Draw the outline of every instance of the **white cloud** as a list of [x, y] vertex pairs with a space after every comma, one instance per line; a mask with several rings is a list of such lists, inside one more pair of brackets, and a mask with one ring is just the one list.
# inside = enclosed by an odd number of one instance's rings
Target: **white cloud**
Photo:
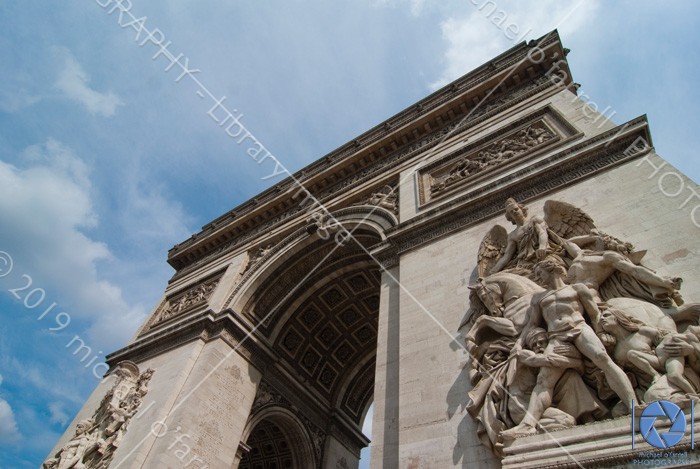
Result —
[[85, 106], [90, 113], [97, 114], [107, 117], [112, 116], [115, 112], [117, 107], [124, 104], [120, 98], [111, 91], [105, 93], [101, 93], [89, 87], [88, 85], [90, 78], [69, 50], [64, 48], [56, 48], [55, 52], [63, 61], [62, 67], [59, 72], [55, 87], [63, 93], [65, 97], [80, 103]]
[[16, 441], [21, 438], [18, 428], [14, 413], [8, 402], [0, 398], [0, 443], [11, 443]]
[[39, 102], [42, 98], [39, 96], [31, 93], [27, 90], [22, 88], [8, 88], [0, 89], [0, 110], [10, 113], [29, 107]]
[[466, 15], [449, 17], [441, 23], [443, 37], [447, 44], [444, 54], [444, 67], [439, 78], [429, 86], [433, 89], [440, 88], [517, 44], [521, 40], [535, 39], [555, 29], [568, 36], [580, 29], [593, 17], [598, 7], [598, 1], [581, 1], [561, 2], [561, 0], [545, 0], [525, 3], [502, 0], [471, 0], [466, 6], [470, 9]]
[[[5, 338], [9, 331], [3, 328], [0, 332], [4, 337], [0, 337], [0, 368], [4, 369], [16, 384], [27, 386], [33, 390], [63, 401], [78, 404], [83, 402], [79, 388], [79, 382], [76, 378], [68, 380], [65, 378], [75, 372], [74, 364], [69, 362], [54, 363], [48, 366], [43, 362], [36, 361], [31, 358], [20, 361], [14, 354], [20, 353], [23, 357], [31, 355], [31, 351], [21, 351], [16, 347], [10, 346]], [[53, 351], [57, 355], [63, 352], [61, 344]]]
[[63, 404], [59, 402], [50, 402], [48, 407], [50, 414], [49, 422], [53, 424], [58, 424], [62, 426], [66, 425], [69, 421], [69, 417], [65, 412]]
[[441, 24], [442, 33], [447, 44], [447, 48], [444, 54], [444, 67], [440, 79], [430, 84], [430, 89], [438, 89], [475, 68], [503, 51], [503, 39], [494, 36], [492, 30], [495, 26], [479, 13], [475, 12], [463, 18], [449, 18]]
[[161, 249], [165, 246], [169, 247], [173, 244], [189, 237], [193, 231], [187, 226], [193, 222], [180, 203], [174, 201], [167, 193], [166, 188], [153, 182], [147, 183], [140, 179], [141, 170], [130, 171], [132, 177], [123, 182], [121, 193], [120, 221], [127, 231], [126, 235], [131, 239], [145, 246], [151, 246], [155, 249]]
[[[58, 141], [49, 140], [46, 144], [29, 148], [24, 155], [31, 166], [21, 169], [0, 161], [0, 219], [13, 229], [0, 231], [0, 241], [4, 247], [33, 279], [33, 286], [43, 288], [49, 298], [62, 300], [61, 306], [72, 316], [93, 321], [89, 336], [82, 339], [96, 341], [95, 347], [114, 347], [123, 345], [146, 315], [142, 308], [129, 306], [119, 287], [101, 278], [98, 267], [103, 261], [116, 262], [107, 245], [86, 235], [84, 231], [97, 225], [98, 218], [93, 208], [88, 167]], [[80, 334], [79, 330], [65, 329], [65, 333]]]

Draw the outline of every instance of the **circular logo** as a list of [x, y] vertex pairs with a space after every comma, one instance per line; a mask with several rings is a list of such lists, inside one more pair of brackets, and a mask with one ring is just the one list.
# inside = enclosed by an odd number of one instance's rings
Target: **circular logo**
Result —
[[[644, 439], [654, 447], [663, 449], [671, 447], [677, 444], [682, 439], [685, 434], [686, 426], [685, 416], [680, 408], [673, 403], [665, 400], [660, 400], [649, 404], [642, 413], [640, 419], [640, 431]], [[671, 423], [671, 427], [664, 433], [659, 433], [654, 425], [658, 417], [660, 419], [667, 418]]]

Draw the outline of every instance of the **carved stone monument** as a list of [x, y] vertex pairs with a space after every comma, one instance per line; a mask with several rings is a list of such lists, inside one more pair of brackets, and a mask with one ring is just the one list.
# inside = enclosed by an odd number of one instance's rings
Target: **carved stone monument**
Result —
[[103, 398], [98, 408], [91, 418], [79, 421], [73, 438], [52, 457], [46, 460], [43, 465], [43, 469], [60, 469], [81, 468], [88, 469], [109, 467], [115, 452], [118, 448], [132, 418], [138, 411], [145, 396], [148, 392], [148, 384], [155, 370], [149, 369], [140, 374], [137, 364], [127, 361], [123, 361], [118, 364], [113, 372], [116, 377], [116, 382]]
[[[526, 222], [527, 208], [508, 198], [505, 217], [518, 227], [505, 237], [503, 228], [497, 225], [486, 235], [479, 250], [478, 269], [482, 276], [472, 288], [471, 303], [473, 313], [465, 325], [467, 346], [471, 353], [470, 374], [475, 388], [470, 393], [469, 413], [476, 420], [483, 442], [497, 454], [502, 454], [503, 446], [518, 437], [559, 429], [630, 413], [632, 404], [663, 400], [683, 404], [700, 392], [698, 360], [696, 349], [700, 303], [684, 303], [680, 294], [681, 278], [660, 275], [640, 263], [647, 251], [637, 252], [631, 244], [599, 231], [590, 216], [578, 208], [565, 202], [550, 200], [544, 203], [544, 217], [532, 217]], [[533, 333], [548, 341], [538, 354], [526, 348], [534, 338]], [[496, 360], [489, 352], [496, 343], [508, 344]], [[534, 384], [524, 374], [536, 375]]]
[[[700, 392], [700, 223], [698, 187], [655, 154], [645, 115], [621, 124], [612, 123], [578, 95], [556, 30], [537, 40], [521, 43], [210, 223], [167, 253], [175, 273], [147, 322], [128, 345], [107, 357], [111, 369], [56, 446], [43, 467], [356, 468], [361, 449], [370, 444], [372, 468], [514, 468], [621, 467], [662, 451], [648, 442], [649, 417], [639, 416], [654, 403], [667, 402], [680, 410], [672, 419], [652, 418], [654, 431], [675, 437], [672, 447], [687, 465], [700, 462], [692, 448], [691, 407]], [[371, 444], [361, 429], [371, 403], [374, 407]]]

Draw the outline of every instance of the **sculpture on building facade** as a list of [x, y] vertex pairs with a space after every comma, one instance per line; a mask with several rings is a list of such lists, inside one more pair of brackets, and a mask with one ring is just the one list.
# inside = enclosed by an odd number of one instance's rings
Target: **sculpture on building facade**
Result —
[[509, 198], [505, 204], [507, 220], [517, 226], [510, 234], [501, 226], [494, 226], [483, 239], [478, 255], [478, 282], [471, 286], [469, 318], [461, 327], [470, 357], [468, 374], [473, 387], [469, 394], [468, 412], [477, 423], [479, 437], [499, 455], [505, 443], [516, 437], [559, 429], [629, 413], [633, 400], [638, 404], [660, 399], [681, 402], [700, 392], [700, 303], [686, 304], [680, 294], [681, 278], [660, 275], [640, 263], [647, 251], [636, 251], [632, 245], [597, 229], [591, 217], [575, 206], [559, 201], [546, 201], [543, 216], [528, 217], [528, 208]]
[[386, 185], [377, 191], [372, 193], [368, 199], [364, 203], [367, 205], [372, 205], [386, 209], [393, 213], [398, 213], [398, 194], [395, 188], [389, 185]]
[[198, 284], [191, 288], [172, 300], [166, 300], [165, 303], [154, 316], [150, 323], [150, 328], [156, 325], [181, 314], [188, 309], [194, 306], [203, 304], [212, 295], [218, 284], [219, 278]]
[[113, 455], [120, 443], [131, 419], [137, 412], [148, 390], [148, 384], [155, 370], [149, 369], [140, 374], [138, 366], [129, 361], [119, 362], [114, 372], [117, 378], [114, 385], [103, 398], [92, 418], [78, 422], [74, 437], [52, 458], [46, 460], [43, 464], [43, 469], [83, 469], [104, 468], [108, 467]]
[[430, 193], [436, 194], [460, 182], [465, 179], [478, 174], [490, 168], [504, 163], [510, 160], [532, 151], [554, 138], [555, 134], [545, 126], [538, 123], [509, 136], [496, 141], [474, 155], [469, 155], [460, 159], [454, 166], [449, 173], [441, 177], [432, 178], [430, 186]]

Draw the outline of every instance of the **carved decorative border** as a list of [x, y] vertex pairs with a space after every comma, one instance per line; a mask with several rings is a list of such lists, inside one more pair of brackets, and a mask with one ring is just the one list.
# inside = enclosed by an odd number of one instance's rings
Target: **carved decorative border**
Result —
[[[562, 145], [583, 135], [558, 112], [548, 105], [473, 142], [423, 167], [417, 172], [419, 196], [419, 205], [422, 207], [457, 192], [464, 187], [494, 176], [535, 157], [545, 150], [549, 150]], [[550, 134], [550, 138], [512, 157], [501, 163], [485, 167], [474, 174], [460, 179], [438, 192], [432, 190], [431, 185], [435, 180], [444, 179], [460, 161], [473, 161], [489, 148], [514, 137], [530, 128], [541, 128]]]
[[[263, 256], [255, 263], [247, 269], [227, 299], [226, 304], [230, 305], [236, 295], [268, 260], [288, 246], [309, 235], [306, 227], [302, 227], [291, 234], [275, 245]], [[368, 209], [366, 206], [352, 206], [331, 212], [336, 219], [351, 215], [356, 215], [360, 218], [368, 217], [368, 210], [373, 215], [384, 219], [392, 227], [397, 225], [396, 217], [385, 209], [373, 207]]]
[[[485, 186], [439, 206], [400, 225], [389, 233], [389, 240], [396, 244], [399, 253], [405, 252], [443, 236], [493, 217], [502, 211], [506, 197], [513, 197], [520, 201], [525, 202], [587, 178], [601, 171], [642, 155], [650, 149], [630, 148], [640, 137], [649, 143], [651, 140], [645, 115], [621, 126], [587, 140]], [[598, 147], [597, 144], [609, 139], [608, 145]]]
[[[422, 154], [440, 144], [446, 135], [464, 131], [547, 89], [555, 86], [554, 82], [543, 75], [501, 95], [472, 112], [466, 120], [455, 122], [424, 136], [417, 142], [388, 154], [353, 176], [344, 179], [314, 195], [321, 203], [325, 203], [342, 191], [359, 186], [413, 158]], [[214, 258], [233, 251], [262, 233], [291, 219], [304, 210], [302, 206], [294, 206], [274, 218], [255, 227], [193, 260], [179, 267], [174, 279], [180, 278]], [[275, 196], [290, 189], [281, 184], [276, 187]]]

